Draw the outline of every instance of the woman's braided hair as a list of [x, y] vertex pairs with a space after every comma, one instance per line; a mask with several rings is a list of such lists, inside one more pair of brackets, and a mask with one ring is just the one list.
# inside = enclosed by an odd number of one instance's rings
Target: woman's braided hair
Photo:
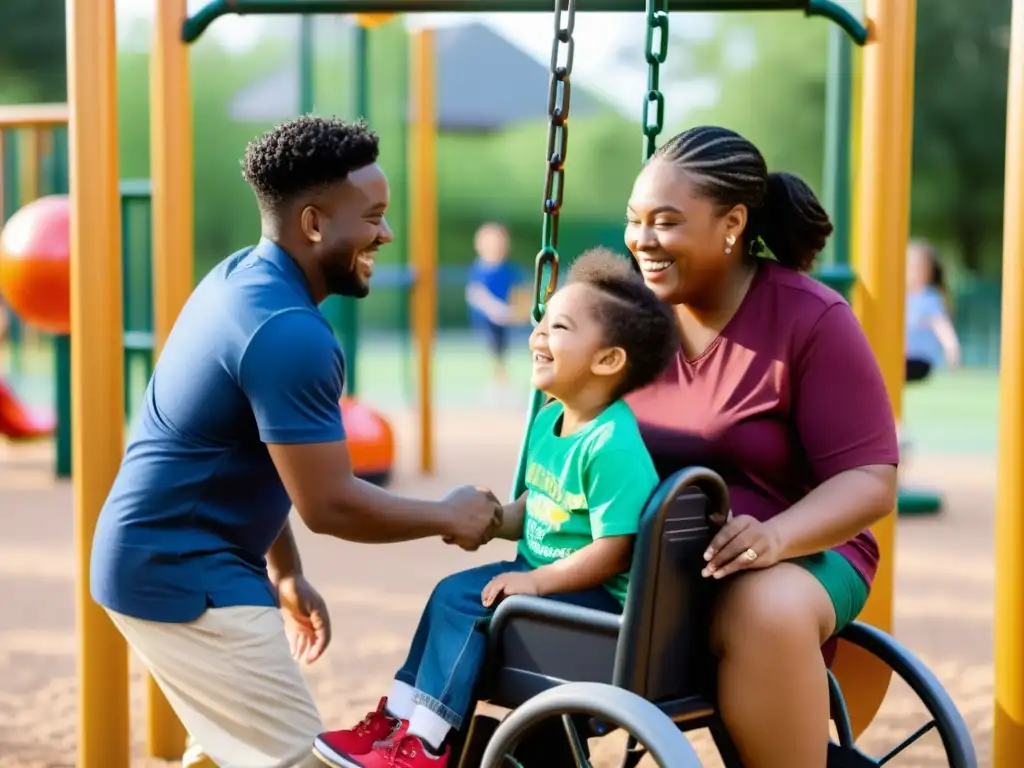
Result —
[[792, 174], [777, 172], [769, 173], [763, 156], [751, 142], [729, 129], [712, 126], [701, 126], [689, 129], [675, 136], [659, 148], [652, 159], [671, 163], [685, 173], [696, 186], [696, 190], [727, 210], [741, 204], [748, 208], [748, 220], [743, 236], [745, 252], [752, 256], [759, 256], [765, 245], [780, 264], [798, 271], [809, 271], [833, 230], [833, 225], [811, 188], [800, 178]]

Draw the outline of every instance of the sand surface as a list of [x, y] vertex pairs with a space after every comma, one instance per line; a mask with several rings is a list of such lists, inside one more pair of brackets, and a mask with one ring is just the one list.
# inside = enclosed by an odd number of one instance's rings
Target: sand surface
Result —
[[[0, 675], [0, 768], [55, 768], [75, 765], [77, 707], [72, 490], [51, 480], [49, 448], [17, 448], [0, 444]], [[943, 517], [900, 520], [897, 549], [896, 636], [925, 662], [949, 690], [973, 732], [981, 766], [989, 766], [992, 713], [992, 596], [993, 590], [992, 527], [995, 474], [993, 459], [973, 456], [929, 458], [914, 456], [905, 474], [909, 481], [942, 487], [948, 504]], [[327, 723], [349, 724], [375, 705], [402, 659], [424, 600], [435, 582], [447, 573], [507, 555], [510, 545], [498, 542], [470, 555], [433, 541], [378, 547], [345, 543], [311, 535], [301, 525], [297, 527], [307, 574], [330, 604], [335, 634], [331, 650], [306, 672]], [[397, 416], [401, 461], [394, 489], [411, 494], [439, 495], [453, 485], [465, 482], [488, 484], [504, 497], [508, 491], [523, 423], [522, 413], [489, 412], [438, 415], [438, 470], [432, 479], [415, 475], [415, 433], [410, 419]], [[861, 739], [863, 748], [880, 756], [926, 721], [924, 709], [904, 687], [894, 682], [878, 717]], [[132, 689], [134, 766], [152, 768], [172, 764], [143, 757], [142, 677], [135, 663]], [[935, 768], [946, 765], [937, 737], [931, 735], [889, 764]], [[707, 767], [721, 765], [707, 736], [698, 732], [691, 737]], [[596, 746], [596, 755], [612, 755], [618, 745], [612, 738]], [[598, 756], [594, 765], [618, 765]]]

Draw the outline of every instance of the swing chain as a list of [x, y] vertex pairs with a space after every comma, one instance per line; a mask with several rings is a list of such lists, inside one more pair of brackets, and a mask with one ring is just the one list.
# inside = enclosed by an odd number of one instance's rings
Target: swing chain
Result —
[[646, 0], [646, 24], [645, 57], [648, 64], [647, 90], [643, 107], [644, 160], [649, 159], [657, 149], [656, 139], [663, 129], [665, 113], [665, 100], [660, 88], [660, 66], [665, 63], [667, 57], [669, 34], [668, 0]]
[[533, 320], [538, 323], [543, 315], [545, 306], [557, 286], [559, 262], [558, 245], [558, 226], [564, 191], [564, 167], [566, 159], [571, 89], [570, 79], [575, 45], [573, 35], [577, 0], [555, 0], [554, 28], [555, 32], [551, 51], [548, 102], [549, 123], [546, 156], [547, 165], [544, 184], [542, 245], [535, 262]]

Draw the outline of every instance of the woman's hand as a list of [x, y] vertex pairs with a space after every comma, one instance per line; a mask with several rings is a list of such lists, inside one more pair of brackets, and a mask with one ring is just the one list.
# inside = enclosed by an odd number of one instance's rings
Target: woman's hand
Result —
[[304, 661], [309, 664], [315, 662], [322, 654], [329, 644], [331, 637], [330, 619], [324, 600], [302, 575], [284, 577], [278, 584], [278, 596], [293, 657], [298, 661]]
[[778, 536], [770, 525], [760, 522], [751, 516], [737, 516], [730, 519], [719, 531], [703, 555], [708, 564], [702, 571], [702, 576], [719, 579], [741, 570], [767, 568], [778, 562], [782, 548]]
[[533, 570], [523, 572], [511, 572], [500, 574], [492, 579], [486, 586], [481, 594], [482, 602], [485, 607], [490, 607], [501, 598], [517, 594], [526, 595], [539, 595], [539, 589]]

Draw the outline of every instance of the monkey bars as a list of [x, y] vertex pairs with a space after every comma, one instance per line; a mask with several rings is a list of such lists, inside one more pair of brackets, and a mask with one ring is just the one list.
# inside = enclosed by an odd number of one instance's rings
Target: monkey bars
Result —
[[[404, 13], [433, 12], [549, 12], [554, 4], [549, 0], [212, 0], [186, 19], [182, 27], [182, 40], [186, 43], [195, 42], [216, 19], [225, 15]], [[808, 16], [820, 16], [835, 22], [859, 45], [866, 44], [868, 33], [866, 26], [852, 14], [834, 0], [669, 0], [670, 11], [768, 11], [801, 10]], [[578, 0], [578, 11], [623, 11], [644, 12], [644, 0]]]

